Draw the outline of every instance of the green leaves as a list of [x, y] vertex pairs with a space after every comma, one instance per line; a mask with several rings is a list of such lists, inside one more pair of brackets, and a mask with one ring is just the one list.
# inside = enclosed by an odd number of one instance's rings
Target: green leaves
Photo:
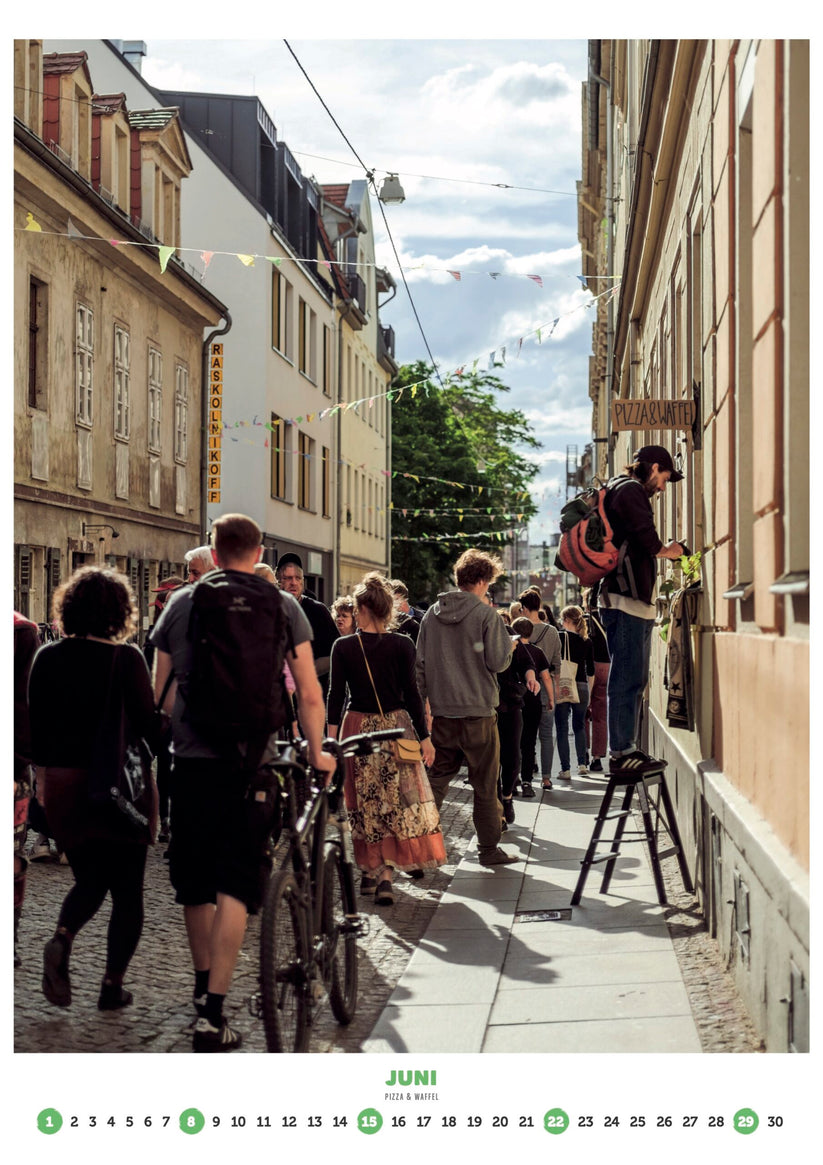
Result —
[[[471, 370], [442, 384], [432, 366], [420, 361], [402, 366], [392, 388], [396, 395], [392, 410], [393, 516], [392, 573], [405, 581], [414, 599], [433, 599], [438, 591], [452, 585], [450, 570], [462, 550], [474, 545], [499, 553], [503, 542], [488, 537], [488, 531], [505, 531], [510, 542], [512, 529], [526, 523], [538, 508], [527, 492], [537, 469], [520, 451], [539, 446], [522, 411], [500, 409], [498, 395], [509, 390], [495, 375]], [[453, 542], [433, 541], [433, 536], [456, 535]], [[444, 510], [463, 511], [462, 515], [437, 513]], [[397, 398], [397, 390], [404, 386], [408, 389]], [[416, 481], [401, 475], [414, 474]], [[478, 534], [475, 541], [466, 535]]]

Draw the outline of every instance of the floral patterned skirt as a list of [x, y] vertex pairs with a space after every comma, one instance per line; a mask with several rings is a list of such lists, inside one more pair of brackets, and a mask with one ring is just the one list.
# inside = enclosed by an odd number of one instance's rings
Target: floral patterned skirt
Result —
[[[349, 758], [346, 762], [344, 793], [351, 826], [355, 857], [358, 867], [366, 872], [390, 865], [401, 871], [415, 869], [434, 869], [446, 863], [446, 855], [439, 817], [423, 762], [400, 765], [385, 747], [370, 756]], [[339, 738], [388, 728], [403, 728], [405, 738], [417, 739], [410, 718], [405, 709], [383, 714], [350, 711], [344, 716]]]

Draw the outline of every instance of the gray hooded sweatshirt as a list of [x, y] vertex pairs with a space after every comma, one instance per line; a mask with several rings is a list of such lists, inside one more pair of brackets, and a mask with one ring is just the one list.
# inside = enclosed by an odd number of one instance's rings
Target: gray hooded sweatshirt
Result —
[[429, 699], [432, 715], [449, 718], [487, 717], [493, 714], [499, 700], [496, 674], [505, 670], [511, 661], [513, 641], [497, 611], [485, 603], [475, 593], [459, 590], [451, 590], [438, 595], [437, 601], [424, 614], [417, 642], [416, 671], [419, 690], [424, 700]]

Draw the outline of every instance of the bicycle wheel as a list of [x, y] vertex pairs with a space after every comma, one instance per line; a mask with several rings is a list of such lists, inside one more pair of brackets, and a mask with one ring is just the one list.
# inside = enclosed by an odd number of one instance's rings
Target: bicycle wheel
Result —
[[358, 977], [357, 952], [357, 935], [347, 922], [347, 904], [353, 901], [353, 886], [347, 894], [345, 879], [348, 872], [342, 860], [339, 848], [331, 843], [327, 846], [324, 864], [324, 889], [322, 923], [326, 957], [326, 967], [330, 1006], [335, 1017], [342, 1024], [349, 1024], [354, 1016], [357, 1003]]
[[307, 1049], [309, 1028], [308, 969], [308, 954], [297, 881], [292, 871], [284, 870], [274, 874], [268, 885], [261, 922], [260, 959], [260, 975], [263, 1018], [268, 1052], [301, 1052]]

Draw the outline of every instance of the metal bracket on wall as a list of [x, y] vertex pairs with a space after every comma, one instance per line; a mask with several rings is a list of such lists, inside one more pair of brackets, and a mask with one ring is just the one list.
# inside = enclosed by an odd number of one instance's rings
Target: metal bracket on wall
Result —
[[693, 381], [693, 398], [695, 405], [695, 414], [691, 429], [692, 441], [692, 448], [699, 451], [702, 447], [702, 433], [701, 386], [695, 381]]

